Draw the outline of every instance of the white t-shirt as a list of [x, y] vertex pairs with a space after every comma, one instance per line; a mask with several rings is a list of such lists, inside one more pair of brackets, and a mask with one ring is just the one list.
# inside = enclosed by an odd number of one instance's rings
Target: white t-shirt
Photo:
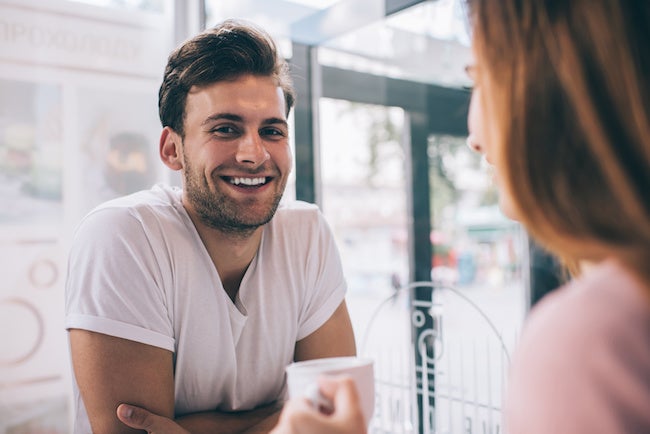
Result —
[[[309, 335], [325, 323], [344, 299], [346, 288], [339, 255], [329, 228], [316, 206], [302, 202], [281, 205], [272, 220], [264, 228], [260, 246], [242, 281], [234, 304], [227, 295], [216, 270], [194, 226], [181, 203], [181, 189], [158, 185], [152, 189], [107, 202], [86, 216], [76, 231], [70, 255], [66, 291], [66, 327], [88, 330], [152, 345], [174, 352], [175, 368], [175, 409], [177, 415], [209, 410], [246, 410], [281, 398], [284, 393], [284, 368], [293, 360], [295, 343]], [[76, 408], [75, 432], [90, 432], [87, 415], [75, 383]]]

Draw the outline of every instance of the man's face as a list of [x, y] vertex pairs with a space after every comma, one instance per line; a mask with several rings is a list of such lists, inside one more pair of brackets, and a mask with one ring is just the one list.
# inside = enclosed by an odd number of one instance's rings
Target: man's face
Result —
[[271, 77], [245, 75], [230, 81], [221, 81], [205, 87], [191, 89], [186, 101], [185, 136], [182, 147], [184, 203], [189, 212], [199, 217], [203, 224], [224, 232], [246, 234], [269, 221], [275, 213], [286, 185], [292, 162], [288, 133], [284, 95]]

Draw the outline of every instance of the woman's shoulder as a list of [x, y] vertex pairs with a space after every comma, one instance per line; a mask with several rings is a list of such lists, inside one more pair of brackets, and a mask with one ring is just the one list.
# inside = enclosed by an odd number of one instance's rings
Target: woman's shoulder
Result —
[[[638, 329], [644, 322], [647, 326], [650, 319], [650, 291], [646, 288], [626, 269], [614, 261], [606, 261], [592, 268], [588, 274], [571, 282], [554, 292], [549, 294], [532, 309], [522, 335], [522, 341], [528, 335], [536, 341], [548, 342], [548, 345], [570, 345], [571, 352], [578, 352], [588, 341], [591, 345], [612, 343], [603, 338], [640, 331], [650, 338], [650, 328]], [[574, 347], [573, 343], [583, 343]]]
[[[513, 360], [508, 390], [508, 419], [513, 428], [526, 424], [536, 424], [552, 430], [547, 432], [589, 432], [582, 428], [596, 429], [590, 432], [619, 432], [623, 417], [650, 424], [644, 412], [634, 412], [628, 405], [631, 401], [647, 402], [650, 398], [650, 303], [646, 289], [624, 268], [612, 261], [598, 266], [585, 276], [546, 296], [531, 312], [527, 320]], [[549, 427], [547, 420], [554, 420], [554, 427]], [[608, 426], [611, 431], [599, 430]]]

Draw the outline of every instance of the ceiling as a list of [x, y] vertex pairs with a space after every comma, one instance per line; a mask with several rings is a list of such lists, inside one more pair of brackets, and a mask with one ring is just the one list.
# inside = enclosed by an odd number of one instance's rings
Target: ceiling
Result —
[[470, 84], [464, 72], [465, 65], [471, 62], [470, 40], [462, 0], [430, 0], [426, 1], [408, 0], [206, 0], [206, 21], [208, 26], [227, 18], [237, 18], [249, 20], [263, 27], [276, 39], [284, 56], [291, 58], [292, 44], [297, 43], [318, 47], [318, 59], [321, 64], [340, 68], [451, 87], [464, 87]]

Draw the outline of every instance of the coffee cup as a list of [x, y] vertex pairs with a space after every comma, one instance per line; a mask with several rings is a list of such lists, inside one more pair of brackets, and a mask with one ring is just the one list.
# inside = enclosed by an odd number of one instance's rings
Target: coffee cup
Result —
[[331, 357], [297, 362], [290, 364], [286, 369], [289, 398], [300, 397], [307, 397], [315, 407], [327, 412], [333, 408], [333, 404], [319, 393], [317, 381], [320, 376], [329, 376], [346, 375], [351, 377], [357, 389], [361, 404], [361, 408], [367, 425], [370, 421], [374, 410], [374, 369], [372, 360], [358, 357]]

